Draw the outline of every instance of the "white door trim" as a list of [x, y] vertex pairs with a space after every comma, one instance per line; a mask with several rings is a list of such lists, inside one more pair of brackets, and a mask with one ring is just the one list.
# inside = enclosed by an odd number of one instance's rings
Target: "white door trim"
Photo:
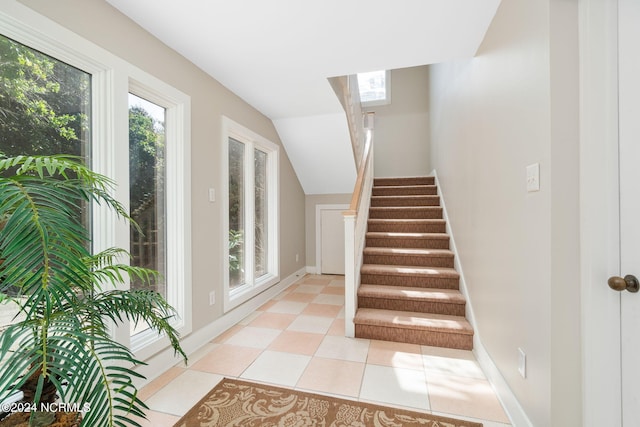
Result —
[[322, 210], [337, 210], [344, 211], [349, 209], [349, 204], [317, 204], [316, 207], [316, 249], [316, 274], [321, 274], [321, 263], [322, 259], [321, 255], [322, 251], [321, 220]]
[[608, 289], [606, 282], [610, 275], [619, 274], [620, 251], [619, 247], [618, 120], [617, 35], [617, 1], [579, 0], [580, 24], [580, 186], [581, 274], [583, 403], [583, 426], [621, 426], [620, 330], [620, 296]]

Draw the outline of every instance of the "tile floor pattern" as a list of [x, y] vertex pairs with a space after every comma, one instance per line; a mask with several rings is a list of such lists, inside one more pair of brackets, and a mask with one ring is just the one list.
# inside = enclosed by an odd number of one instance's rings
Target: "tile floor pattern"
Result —
[[351, 399], [377, 403], [481, 422], [487, 427], [505, 427], [511, 425], [493, 390], [471, 352], [414, 345], [344, 337], [344, 276], [306, 275], [258, 310], [192, 355], [188, 367], [181, 362], [141, 389], [140, 394], [151, 410], [143, 426], [171, 426], [224, 377], [246, 379]]

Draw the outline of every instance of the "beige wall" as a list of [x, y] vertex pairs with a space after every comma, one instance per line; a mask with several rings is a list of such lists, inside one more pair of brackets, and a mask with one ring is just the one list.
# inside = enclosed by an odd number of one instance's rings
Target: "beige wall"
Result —
[[[432, 163], [439, 176], [477, 322], [477, 330], [484, 346], [535, 426], [581, 426], [581, 381], [578, 210], [578, 111], [577, 4], [563, 0], [529, 1], [530, 0], [503, 1], [475, 59], [432, 66], [430, 71]], [[541, 191], [530, 193], [526, 191], [526, 165], [540, 163]], [[517, 369], [519, 347], [527, 354], [527, 379], [520, 377]]]
[[[24, 4], [173, 86], [191, 97], [191, 150], [192, 218], [193, 332], [222, 316], [223, 275], [222, 266], [222, 219], [224, 214], [221, 202], [209, 203], [207, 196], [208, 187], [218, 189], [219, 198], [222, 186], [221, 165], [221, 115], [226, 116], [270, 140], [281, 145], [278, 135], [271, 121], [191, 63], [149, 34], [103, 0], [23, 0]], [[303, 267], [305, 254], [304, 221], [305, 200], [303, 191], [283, 147], [280, 151], [280, 274], [283, 279]], [[208, 295], [214, 289], [219, 297], [215, 306], [208, 306]], [[295, 261], [295, 253], [300, 254], [300, 261]]]
[[306, 229], [305, 233], [306, 239], [306, 266], [311, 267], [316, 267], [316, 239], [316, 205], [349, 205], [352, 194], [321, 194], [319, 195], [307, 195], [305, 199], [305, 217]]
[[408, 68], [391, 70], [391, 105], [369, 107], [364, 110], [375, 112], [375, 120], [374, 143], [375, 151], [374, 166], [375, 176], [380, 177], [409, 176], [427, 175], [431, 171], [429, 145], [429, 104], [428, 65]]

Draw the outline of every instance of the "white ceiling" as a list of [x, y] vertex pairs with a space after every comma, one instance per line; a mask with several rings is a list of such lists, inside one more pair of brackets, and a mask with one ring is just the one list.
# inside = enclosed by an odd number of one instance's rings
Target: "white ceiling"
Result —
[[[356, 176], [345, 123], [340, 124], [329, 116], [342, 113], [341, 106], [327, 81], [331, 77], [381, 69], [393, 69], [441, 62], [474, 55], [495, 13], [500, 0], [179, 0], [106, 0], [169, 46], [180, 53], [257, 109], [273, 120], [306, 194], [351, 192]], [[324, 151], [335, 150], [336, 155], [351, 156], [344, 176], [333, 166], [327, 168], [314, 153], [320, 140]], [[327, 179], [327, 170], [338, 176]], [[331, 131], [323, 127], [331, 124]], [[323, 135], [314, 134], [323, 129]]]

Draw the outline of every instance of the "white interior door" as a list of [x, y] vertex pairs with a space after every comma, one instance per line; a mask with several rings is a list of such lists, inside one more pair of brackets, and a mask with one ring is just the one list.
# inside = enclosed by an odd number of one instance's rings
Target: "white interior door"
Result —
[[[626, 275], [633, 275], [640, 278], [640, 0], [619, 0], [618, 24], [619, 28], [619, 122], [620, 182], [621, 274]], [[640, 352], [640, 293], [622, 291], [621, 296], [621, 339], [622, 391], [622, 414], [623, 426], [640, 426], [640, 364], [637, 359]]]
[[345, 275], [345, 268], [344, 264], [345, 260], [344, 223], [342, 210], [332, 209], [320, 209], [321, 249], [321, 256], [320, 269], [321, 274], [334, 274]]

